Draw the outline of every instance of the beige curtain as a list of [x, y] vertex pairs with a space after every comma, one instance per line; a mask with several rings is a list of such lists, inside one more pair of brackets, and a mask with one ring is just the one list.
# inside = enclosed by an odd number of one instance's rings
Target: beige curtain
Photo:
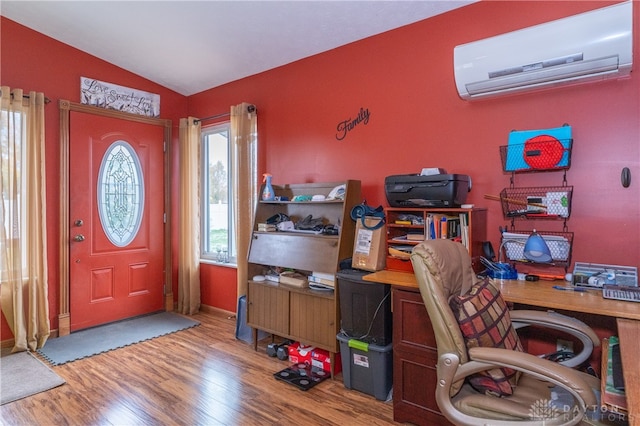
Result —
[[1, 101], [0, 112], [1, 118], [0, 133], [1, 145], [0, 168], [0, 285], [2, 311], [14, 335], [13, 352], [30, 350], [34, 351], [44, 345], [50, 333], [48, 302], [48, 287], [46, 245], [46, 216], [44, 114], [45, 98], [43, 93], [30, 92], [26, 97], [21, 89], [11, 89], [3, 85], [1, 89]]
[[233, 179], [234, 209], [234, 218], [237, 254], [237, 289], [238, 297], [246, 294], [247, 286], [247, 265], [248, 249], [251, 236], [258, 189], [257, 172], [257, 112], [255, 107], [247, 102], [231, 107], [230, 118], [230, 125], [231, 139], [233, 143], [232, 156], [232, 163], [235, 171]]
[[193, 314], [198, 312], [201, 303], [200, 292], [200, 168], [200, 145], [201, 125], [197, 119], [191, 117], [180, 119], [179, 138], [180, 147], [179, 154], [180, 185], [179, 210], [179, 244], [178, 267], [178, 311], [183, 314]]

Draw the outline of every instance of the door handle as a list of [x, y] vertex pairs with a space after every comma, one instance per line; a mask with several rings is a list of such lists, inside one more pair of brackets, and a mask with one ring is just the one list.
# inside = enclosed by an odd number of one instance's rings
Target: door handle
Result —
[[79, 234], [74, 237], [73, 236], [73, 240], [77, 242], [81, 242], [85, 240], [85, 239], [84, 235], [80, 234]]

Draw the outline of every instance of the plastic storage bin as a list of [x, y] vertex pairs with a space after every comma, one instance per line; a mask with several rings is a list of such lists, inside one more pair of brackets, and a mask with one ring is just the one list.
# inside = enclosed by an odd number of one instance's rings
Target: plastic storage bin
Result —
[[385, 401], [388, 397], [393, 383], [393, 371], [392, 344], [381, 346], [356, 341], [350, 344], [350, 338], [341, 333], [337, 335], [340, 345], [342, 364], [343, 381], [346, 388], [350, 389], [354, 389], [373, 396], [377, 399]]
[[392, 342], [392, 321], [391, 306], [390, 285], [364, 281], [363, 276], [371, 272], [352, 269], [345, 269], [337, 273], [337, 279], [340, 297], [341, 333], [349, 337], [372, 344], [384, 346]]

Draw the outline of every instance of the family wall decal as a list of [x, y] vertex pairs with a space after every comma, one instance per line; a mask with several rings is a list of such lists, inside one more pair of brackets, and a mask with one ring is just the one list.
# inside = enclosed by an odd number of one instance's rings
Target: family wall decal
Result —
[[367, 125], [369, 121], [370, 117], [370, 113], [368, 108], [361, 107], [355, 119], [353, 119], [350, 117], [347, 119], [338, 123], [336, 127], [337, 132], [335, 138], [340, 141], [346, 138], [347, 134], [351, 131], [355, 129], [360, 123]]

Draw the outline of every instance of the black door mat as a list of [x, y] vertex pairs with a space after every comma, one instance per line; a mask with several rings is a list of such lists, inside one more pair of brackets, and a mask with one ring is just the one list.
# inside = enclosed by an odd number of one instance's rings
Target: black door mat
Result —
[[274, 373], [274, 377], [278, 380], [291, 384], [304, 391], [308, 390], [316, 385], [330, 376], [330, 373], [326, 372], [320, 368], [308, 365], [303, 363], [295, 364], [279, 372]]

